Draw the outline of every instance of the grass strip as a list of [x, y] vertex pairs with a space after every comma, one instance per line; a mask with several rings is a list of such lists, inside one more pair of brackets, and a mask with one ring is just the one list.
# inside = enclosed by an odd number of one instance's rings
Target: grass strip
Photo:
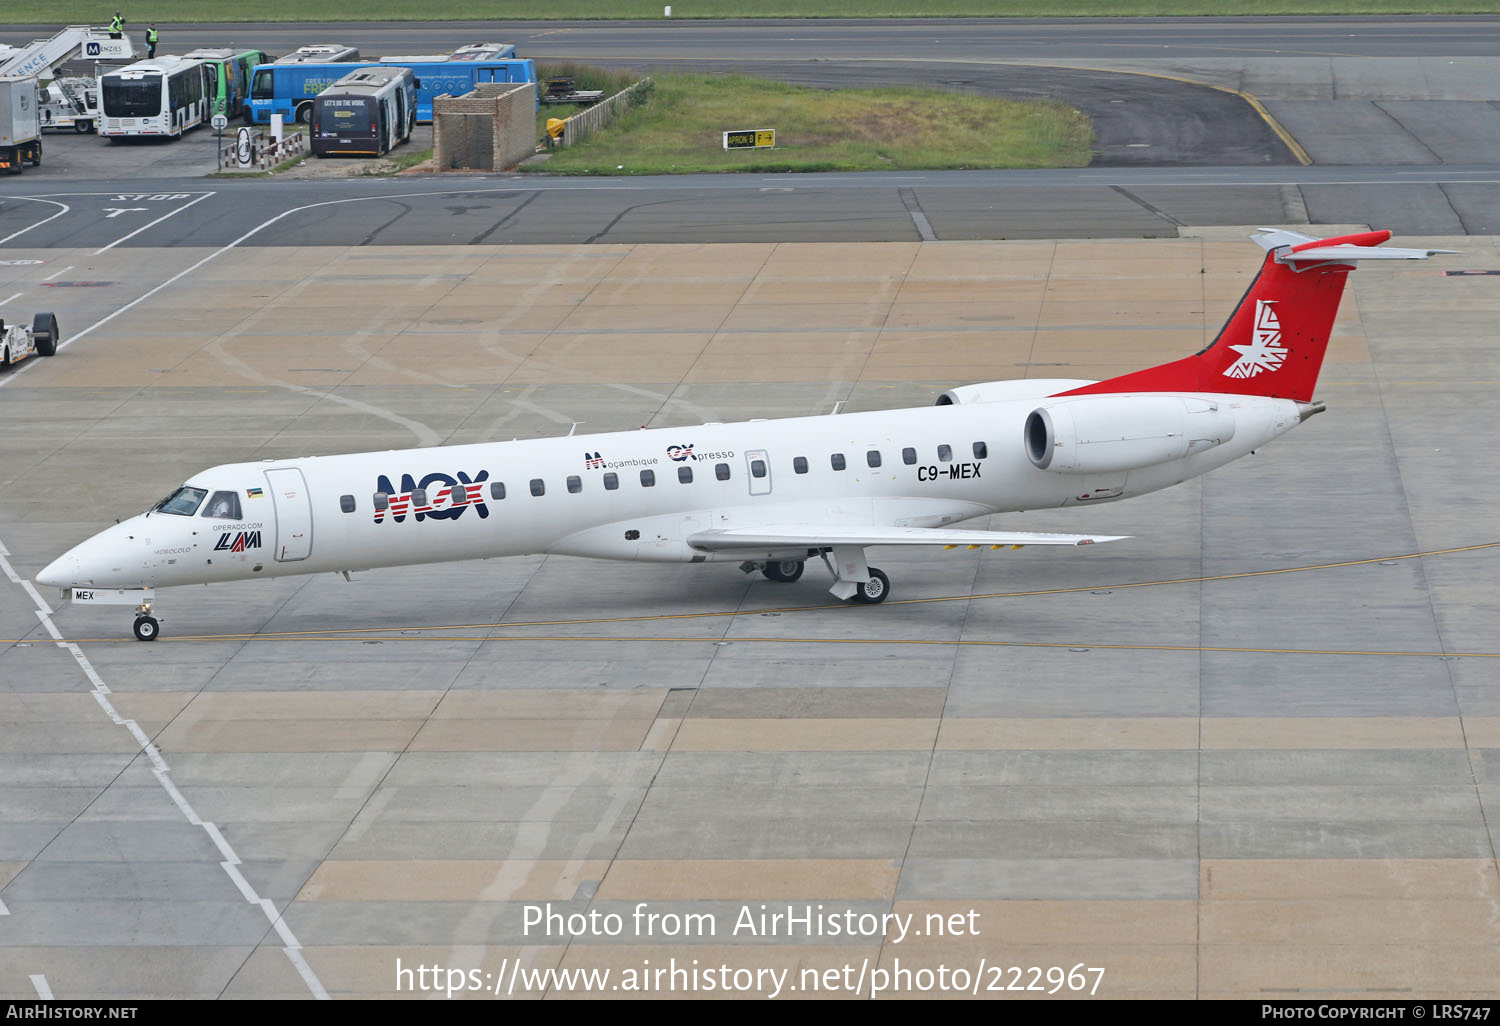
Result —
[[[660, 174], [723, 171], [760, 172], [1072, 167], [1088, 164], [1093, 131], [1085, 115], [1057, 101], [1018, 101], [912, 88], [823, 90], [734, 75], [670, 74], [655, 77], [644, 103], [630, 107], [608, 127], [575, 145], [553, 150], [549, 159], [527, 168], [552, 173]], [[723, 132], [772, 128], [776, 133], [775, 149], [723, 150]], [[602, 88], [589, 79], [575, 73], [580, 88]], [[542, 118], [567, 115], [544, 105]]]

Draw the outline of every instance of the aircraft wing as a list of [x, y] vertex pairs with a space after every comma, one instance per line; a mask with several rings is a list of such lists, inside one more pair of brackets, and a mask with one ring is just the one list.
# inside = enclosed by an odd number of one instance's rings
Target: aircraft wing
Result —
[[1129, 536], [1086, 535], [1030, 532], [1006, 532], [941, 528], [896, 527], [849, 525], [785, 524], [742, 528], [712, 529], [694, 533], [686, 539], [690, 546], [707, 551], [804, 547], [942, 545], [951, 547], [964, 546], [1084, 545], [1119, 540]]

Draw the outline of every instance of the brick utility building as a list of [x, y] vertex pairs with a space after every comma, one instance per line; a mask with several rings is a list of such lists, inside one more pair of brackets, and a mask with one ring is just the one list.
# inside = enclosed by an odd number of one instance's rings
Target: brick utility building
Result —
[[472, 92], [461, 97], [439, 96], [433, 100], [434, 126], [434, 163], [439, 171], [462, 169], [499, 170], [514, 166], [534, 153], [537, 143], [535, 83], [482, 83]]

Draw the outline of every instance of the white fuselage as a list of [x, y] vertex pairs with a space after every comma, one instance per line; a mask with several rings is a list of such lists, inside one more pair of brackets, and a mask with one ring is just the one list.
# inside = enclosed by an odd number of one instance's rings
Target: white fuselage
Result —
[[788, 524], [937, 528], [987, 514], [1109, 502], [1165, 488], [1235, 460], [1299, 423], [1306, 414], [1297, 402], [1256, 396], [1183, 394], [1184, 400], [1232, 422], [1212, 446], [1151, 465], [1079, 473], [1036, 466], [1023, 437], [1030, 414], [1068, 383], [1018, 382], [1015, 398], [934, 407], [232, 464], [206, 470], [186, 483], [210, 496], [232, 491], [240, 503], [239, 517], [210, 517], [208, 499], [189, 516], [157, 511], [132, 517], [82, 543], [45, 569], [37, 580], [65, 587], [140, 588], [552, 552], [618, 560], [682, 562], [806, 557], [808, 546], [697, 547], [688, 540], [700, 532]]

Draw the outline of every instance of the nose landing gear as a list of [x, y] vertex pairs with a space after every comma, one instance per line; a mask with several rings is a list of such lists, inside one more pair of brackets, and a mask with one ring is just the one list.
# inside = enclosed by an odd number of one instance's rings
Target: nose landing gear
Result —
[[158, 619], [149, 615], [151, 610], [151, 603], [146, 601], [137, 606], [133, 629], [134, 635], [138, 641], [154, 641], [159, 635], [159, 623]]

